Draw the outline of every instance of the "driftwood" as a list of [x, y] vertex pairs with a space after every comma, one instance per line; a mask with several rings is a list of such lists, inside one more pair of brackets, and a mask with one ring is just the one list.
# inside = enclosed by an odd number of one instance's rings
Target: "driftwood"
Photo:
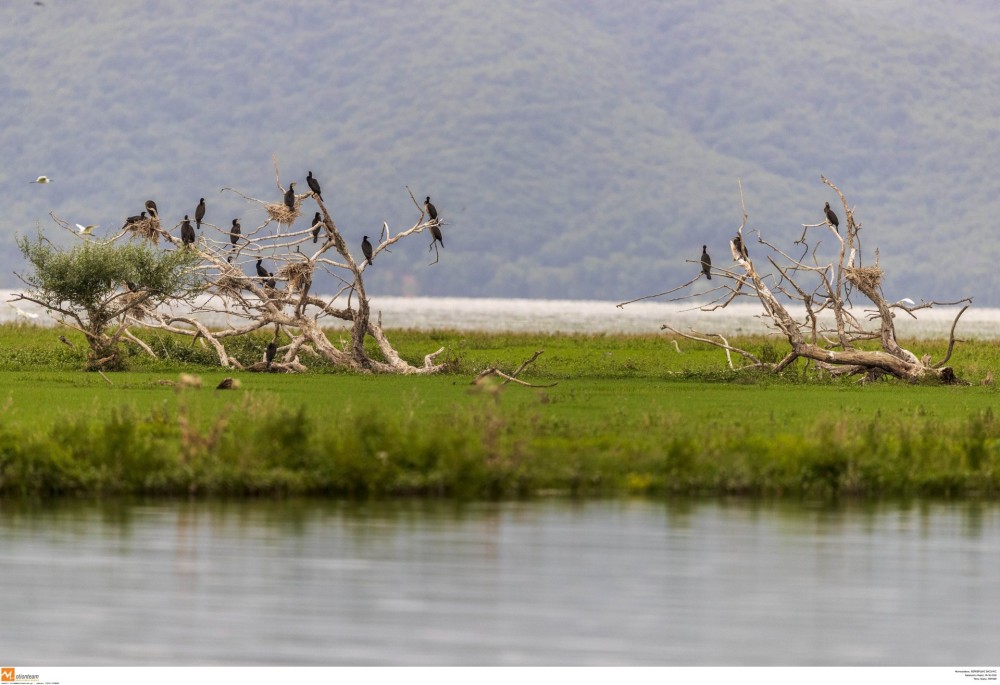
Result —
[[[802, 251], [798, 257], [789, 254], [760, 235], [750, 257], [744, 233], [748, 218], [741, 184], [739, 186], [742, 222], [729, 243], [734, 268], [713, 264], [710, 273], [723, 283], [707, 291], [691, 292], [677, 299], [699, 302], [709, 295], [712, 301], [694, 306], [704, 312], [724, 308], [739, 297], [753, 297], [763, 306], [762, 318], [775, 333], [786, 340], [791, 348], [780, 361], [766, 364], [749, 352], [730, 345], [720, 334], [678, 331], [666, 324], [660, 328], [685, 338], [714, 345], [725, 350], [730, 368], [735, 368], [731, 354], [738, 354], [746, 363], [739, 368], [765, 368], [779, 373], [800, 357], [814, 361], [817, 367], [834, 373], [864, 374], [869, 378], [883, 374], [914, 381], [927, 378], [956, 383], [954, 371], [946, 365], [958, 341], [954, 333], [960, 318], [973, 301], [970, 297], [954, 302], [925, 301], [918, 304], [908, 300], [892, 303], [886, 300], [880, 287], [884, 274], [879, 264], [879, 255], [876, 249], [873, 263], [865, 264], [861, 258], [860, 224], [842, 191], [823, 176], [820, 180], [839, 197], [844, 222], [838, 227], [828, 221], [803, 225], [803, 234], [793, 243]], [[952, 323], [946, 355], [935, 364], [928, 358], [921, 359], [898, 344], [894, 323], [897, 310], [915, 318], [918, 310], [939, 306], [964, 304]], [[836, 258], [825, 263], [818, 258], [820, 240], [809, 241], [817, 229], [836, 240]], [[874, 307], [859, 315], [851, 300], [859, 293]], [[789, 312], [790, 305], [802, 307], [806, 314], [798, 319]], [[702, 278], [701, 272], [689, 283], [661, 294], [670, 294]], [[700, 260], [687, 260], [701, 269]], [[772, 270], [762, 274], [760, 267]]]
[[526, 387], [537, 388], [544, 388], [556, 386], [557, 382], [541, 385], [528, 383], [517, 378], [522, 371], [544, 353], [544, 350], [539, 350], [534, 353], [532, 357], [525, 361], [511, 374], [504, 373], [495, 367], [490, 367], [480, 372], [471, 382], [472, 385], [482, 385], [489, 377], [494, 376], [504, 379], [502, 386], [512, 382]]

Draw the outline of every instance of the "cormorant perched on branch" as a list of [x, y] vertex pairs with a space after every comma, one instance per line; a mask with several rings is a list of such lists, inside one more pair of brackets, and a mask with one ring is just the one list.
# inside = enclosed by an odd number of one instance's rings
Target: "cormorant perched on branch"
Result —
[[311, 171], [309, 171], [307, 177], [307, 183], [309, 187], [316, 196], [321, 200], [322, 200], [320, 185], [317, 179], [313, 176]]
[[373, 264], [372, 256], [373, 252], [372, 245], [369, 240], [367, 236], [363, 236], [362, 246], [362, 250], [365, 257], [369, 265]]
[[262, 265], [262, 259], [258, 258], [256, 265], [256, 272], [259, 277], [263, 279], [268, 279], [269, 273]]
[[186, 246], [194, 243], [196, 239], [195, 231], [190, 222], [187, 214], [181, 224], [181, 237], [182, 243]]
[[294, 211], [295, 207], [295, 195], [294, 190], [295, 182], [289, 183], [289, 187], [284, 196], [284, 203], [288, 208], [290, 210]]
[[703, 244], [703, 251], [701, 257], [702, 272], [705, 274], [707, 279], [711, 281], [711, 259], [707, 251], [707, 246]]
[[277, 349], [277, 345], [275, 340], [272, 340], [268, 345], [265, 353], [266, 367], [269, 369], [276, 355]]
[[824, 212], [827, 220], [839, 233], [839, 219], [836, 214], [831, 208], [829, 202], [826, 202], [824, 208]]
[[140, 215], [136, 216], [128, 216], [122, 228], [124, 229], [130, 225], [140, 222], [146, 218], [146, 213], [144, 210]]
[[733, 243], [736, 249], [737, 253], [741, 255], [744, 260], [748, 259], [748, 251], [740, 236], [738, 235], [733, 239]]
[[425, 200], [424, 208], [431, 221], [437, 221], [438, 213], [435, 207], [430, 201], [430, 197], [428, 195]]
[[230, 238], [231, 244], [235, 247], [238, 242], [239, 238], [241, 234], [241, 226], [238, 218], [234, 218], [232, 224], [230, 234]]
[[318, 236], [323, 223], [322, 217], [320, 212], [316, 212], [312, 223], [313, 227], [312, 236], [314, 244], [318, 242]]
[[276, 287], [276, 282], [273, 272], [268, 272], [268, 279], [264, 283], [265, 287], [273, 291]]
[[201, 198], [195, 212], [195, 219], [197, 227], [200, 231], [202, 221], [204, 217], [206, 209], [205, 203], [205, 199]]
[[147, 200], [145, 203], [145, 207], [151, 217], [158, 217], [158, 209], [156, 203], [152, 200]]
[[431, 245], [433, 246], [435, 240], [441, 243], [442, 249], [444, 246], [442, 233], [437, 223], [436, 222], [430, 225], [430, 229], [433, 239]]

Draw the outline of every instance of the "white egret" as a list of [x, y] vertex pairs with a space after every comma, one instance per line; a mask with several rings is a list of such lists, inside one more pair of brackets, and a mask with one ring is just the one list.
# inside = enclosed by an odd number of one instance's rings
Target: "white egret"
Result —
[[53, 180], [44, 175], [40, 175], [42, 176], [38, 176], [36, 180], [30, 182], [30, 183], [47, 184]]
[[35, 319], [40, 318], [38, 314], [26, 311], [20, 308], [13, 304], [8, 302], [8, 305], [15, 310], [17, 316], [28, 319]]
[[91, 235], [94, 229], [100, 226], [96, 225], [86, 225], [76, 224], [78, 231], [80, 235]]

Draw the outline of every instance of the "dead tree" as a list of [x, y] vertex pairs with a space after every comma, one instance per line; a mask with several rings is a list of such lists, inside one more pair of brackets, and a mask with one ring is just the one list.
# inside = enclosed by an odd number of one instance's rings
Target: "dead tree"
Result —
[[[268, 202], [248, 196], [232, 188], [221, 189], [238, 194], [263, 212], [263, 222], [250, 231], [243, 229], [238, 236], [207, 223], [204, 238], [192, 247], [201, 256], [205, 296], [190, 305], [190, 313], [159, 312], [143, 324], [203, 339], [215, 348], [222, 366], [241, 367], [226, 349], [225, 340], [264, 329], [273, 329], [276, 343], [283, 332], [287, 339], [277, 349], [278, 356], [273, 363], [258, 361], [246, 369], [276, 372], [305, 370], [299, 355], [304, 350], [322, 357], [337, 366], [380, 373], [423, 374], [439, 372], [444, 365], [435, 363], [443, 348], [425, 355], [422, 365], [414, 366], [400, 357], [385, 335], [380, 318], [372, 316], [362, 274], [370, 262], [354, 258], [322, 198], [313, 191], [294, 195], [294, 208], [282, 201]], [[399, 241], [428, 229], [430, 222], [410, 192], [418, 218], [410, 228], [393, 236], [384, 222], [378, 244], [373, 249], [373, 259]], [[314, 225], [291, 231], [292, 223], [301, 215], [303, 202], [316, 201], [321, 219], [314, 243]], [[313, 279], [319, 270], [333, 275], [340, 286], [332, 296], [321, 297], [312, 291]], [[324, 326], [334, 320], [350, 323], [350, 341], [339, 346], [332, 343]], [[206, 313], [229, 322], [228, 326], [212, 330], [201, 321]], [[372, 338], [382, 358], [372, 357], [365, 348], [366, 337]], [[275, 161], [275, 183], [282, 199], [285, 193]], [[176, 245], [180, 241], [165, 231], [160, 237]]]
[[[787, 340], [791, 349], [776, 363], [763, 362], [747, 351], [736, 348], [718, 334], [680, 331], [666, 324], [660, 327], [677, 335], [724, 348], [732, 366], [731, 356], [734, 352], [748, 362], [744, 368], [767, 368], [779, 373], [801, 357], [833, 375], [864, 374], [867, 379], [885, 374], [912, 381], [935, 377], [944, 382], [956, 382], [952, 368], [947, 365], [953, 351], [958, 320], [972, 302], [970, 297], [957, 302], [911, 301], [887, 302], [881, 287], [883, 275], [877, 249], [871, 264], [861, 262], [861, 226], [842, 191], [822, 175], [821, 181], [837, 194], [846, 220], [838, 227], [829, 219], [817, 224], [803, 224], [803, 234], [792, 244], [798, 246], [796, 258], [759, 234], [751, 256], [744, 233], [748, 217], [740, 184], [740, 199], [743, 217], [735, 236], [729, 242], [733, 266], [712, 265], [711, 273], [723, 283], [709, 291], [685, 294], [672, 300], [701, 300], [708, 296], [711, 302], [695, 306], [705, 312], [721, 309], [743, 296], [757, 299], [763, 308], [762, 317], [769, 327]], [[916, 311], [942, 305], [962, 305], [952, 324], [947, 351], [939, 361], [918, 357], [898, 344], [894, 322], [897, 312], [916, 318]], [[813, 237], [818, 232], [832, 237], [837, 252], [832, 261], [824, 263], [818, 257], [821, 240]], [[703, 279], [700, 273], [689, 282], [660, 295], [669, 295]], [[854, 306], [859, 294], [869, 303], [862, 307]]]
[[[222, 367], [271, 372], [292, 372], [306, 370], [299, 353], [306, 351], [343, 368], [380, 373], [423, 374], [439, 372], [445, 365], [435, 363], [443, 348], [424, 356], [422, 365], [415, 366], [400, 357], [384, 333], [380, 317], [372, 317], [363, 277], [368, 260], [356, 261], [319, 193], [290, 194], [287, 203], [275, 160], [275, 181], [279, 194], [275, 203], [253, 198], [231, 187], [222, 190], [236, 193], [261, 212], [261, 222], [255, 228], [236, 231], [204, 222], [198, 240], [186, 246], [175, 234], [177, 227], [162, 227], [159, 218], [126, 224], [118, 234], [104, 241], [134, 240], [195, 256], [192, 270], [199, 285], [197, 292], [185, 291], [184, 296], [160, 302], [158, 307], [129, 308], [121, 312], [123, 336], [133, 328], [153, 328], [189, 337], [213, 348]], [[226, 347], [231, 340], [262, 330], [273, 330], [274, 359], [266, 361], [263, 348], [260, 360], [250, 365], [241, 364]], [[392, 236], [386, 223], [373, 252], [373, 259], [396, 243], [431, 228], [424, 211], [410, 192], [417, 218], [410, 228]], [[297, 231], [291, 229], [305, 202], [316, 201], [322, 221]], [[320, 271], [332, 274], [339, 285], [332, 296], [321, 296], [313, 292], [313, 279]], [[349, 323], [350, 341], [337, 346], [328, 338], [329, 324], [336, 320]], [[373, 340], [380, 354], [373, 356], [365, 348], [366, 337]], [[209, 323], [220, 320], [227, 322], [222, 327]]]

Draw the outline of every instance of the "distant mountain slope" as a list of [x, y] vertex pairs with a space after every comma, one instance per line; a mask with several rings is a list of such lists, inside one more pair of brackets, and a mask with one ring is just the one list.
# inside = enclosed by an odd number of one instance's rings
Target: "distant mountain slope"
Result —
[[[1000, 304], [992, 275], [1000, 250], [990, 234], [1000, 206], [991, 164], [1000, 155], [1000, 19], [990, 3], [882, 3], [842, 2], [697, 2], [449, 2], [227, 3], [114, 1], [97, 4], [23, 0], [2, 5], [0, 35], [10, 55], [1, 66], [0, 189], [4, 210], [0, 224], [0, 285], [16, 285], [10, 273], [21, 265], [11, 236], [41, 227], [54, 235], [47, 211], [109, 231], [153, 196], [172, 225], [205, 196], [211, 224], [262, 222], [261, 213], [221, 187], [232, 186], [256, 197], [278, 199], [270, 158], [277, 154], [284, 185], [314, 170], [349, 242], [377, 231], [384, 219], [397, 231], [417, 219], [405, 185], [418, 197], [432, 195], [446, 222], [443, 260], [433, 267], [422, 239], [394, 251], [370, 274], [372, 293], [617, 299], [659, 291], [690, 278], [703, 242], [724, 262], [727, 240], [741, 221], [737, 179], [743, 183], [751, 227], [774, 239], [799, 235], [801, 224], [820, 221], [823, 201], [835, 199], [818, 179], [824, 173], [847, 192], [866, 228], [866, 249], [879, 248], [890, 292], [917, 298], [976, 296], [978, 304]], [[57, 179], [46, 187], [26, 183], [42, 172]]]

